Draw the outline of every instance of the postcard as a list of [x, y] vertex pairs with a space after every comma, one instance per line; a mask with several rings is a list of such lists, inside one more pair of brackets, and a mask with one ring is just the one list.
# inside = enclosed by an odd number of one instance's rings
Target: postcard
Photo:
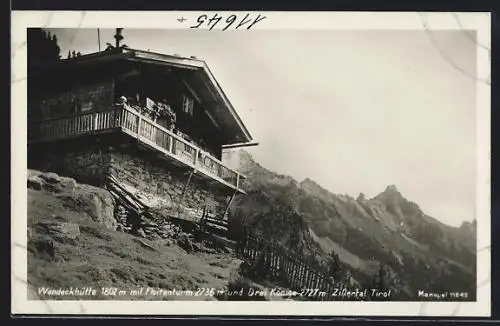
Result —
[[12, 312], [16, 314], [113, 315], [302, 316], [489, 316], [491, 303], [490, 224], [490, 13], [358, 12], [197, 12], [13, 11], [12, 16]]

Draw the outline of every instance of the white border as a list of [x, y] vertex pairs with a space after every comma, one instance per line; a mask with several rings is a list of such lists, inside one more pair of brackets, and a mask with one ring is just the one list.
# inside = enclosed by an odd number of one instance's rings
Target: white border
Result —
[[[199, 14], [212, 14], [208, 12], [142, 12], [12, 11], [12, 153], [12, 194], [11, 239], [12, 261], [12, 314], [129, 314], [146, 315], [150, 314], [173, 315], [265, 315], [360, 316], [364, 315], [405, 316], [491, 316], [490, 196], [490, 88], [488, 83], [490, 71], [490, 26], [491, 18], [489, 13], [410, 13], [328, 12], [251, 12], [252, 16], [259, 14], [265, 15], [267, 19], [255, 25], [252, 29], [314, 29], [365, 30], [379, 29], [390, 30], [421, 30], [425, 27], [432, 30], [447, 29], [472, 29], [477, 31], [477, 72], [478, 76], [477, 91], [477, 213], [478, 242], [477, 302], [452, 303], [448, 302], [327, 302], [231, 302], [171, 301], [167, 302], [149, 301], [122, 302], [118, 301], [41, 301], [27, 300], [27, 272], [26, 173], [27, 169], [26, 148], [26, 27], [104, 28], [108, 27], [181, 29], [188, 27], [176, 21], [181, 15], [193, 22]], [[243, 16], [246, 12], [232, 12]]]

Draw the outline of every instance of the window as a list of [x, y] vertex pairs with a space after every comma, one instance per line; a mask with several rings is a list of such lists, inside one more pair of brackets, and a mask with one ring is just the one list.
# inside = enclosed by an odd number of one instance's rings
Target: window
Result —
[[190, 97], [186, 95], [184, 95], [183, 98], [183, 112], [192, 116], [193, 114], [193, 110], [194, 102], [193, 98]]

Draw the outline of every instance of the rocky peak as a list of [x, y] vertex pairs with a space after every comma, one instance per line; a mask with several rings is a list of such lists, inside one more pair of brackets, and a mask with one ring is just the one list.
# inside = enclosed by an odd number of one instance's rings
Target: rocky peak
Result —
[[325, 189], [318, 184], [313, 180], [309, 178], [307, 178], [300, 182], [300, 187], [303, 189], [313, 193], [314, 194], [318, 195], [321, 194], [326, 191]]
[[238, 150], [223, 150], [222, 155], [222, 161], [230, 167], [243, 173], [247, 173], [261, 166], [254, 160], [251, 154], [246, 151], [242, 149]]
[[248, 152], [242, 149], [241, 148], [238, 152], [239, 157], [241, 162], [252, 163], [256, 163], [252, 155]]
[[316, 182], [309, 178], [305, 178], [304, 180], [300, 182], [300, 185], [303, 186], [310, 186], [319, 187], [319, 186]]
[[406, 200], [396, 187], [395, 185], [388, 185], [383, 192], [376, 196], [375, 199], [381, 200], [384, 201], [397, 201]]
[[400, 194], [400, 193], [395, 185], [388, 185], [384, 191], [385, 193]]
[[320, 198], [327, 201], [330, 201], [336, 196], [330, 192], [311, 179], [307, 178], [306, 179], [305, 179], [299, 184], [300, 188], [310, 195]]
[[359, 202], [362, 202], [366, 200], [366, 197], [364, 193], [360, 193], [357, 198], [356, 200]]
[[462, 229], [471, 230], [475, 230], [477, 226], [477, 221], [475, 218], [472, 222], [466, 221], [462, 222], [462, 223], [459, 228]]

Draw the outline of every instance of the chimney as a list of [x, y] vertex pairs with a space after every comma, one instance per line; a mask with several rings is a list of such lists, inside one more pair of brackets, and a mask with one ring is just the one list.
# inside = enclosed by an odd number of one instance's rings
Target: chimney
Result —
[[116, 28], [116, 35], [115, 33], [114, 37], [116, 41], [115, 47], [118, 48], [120, 47], [120, 43], [122, 39], [123, 40], [122, 32], [123, 28]]

